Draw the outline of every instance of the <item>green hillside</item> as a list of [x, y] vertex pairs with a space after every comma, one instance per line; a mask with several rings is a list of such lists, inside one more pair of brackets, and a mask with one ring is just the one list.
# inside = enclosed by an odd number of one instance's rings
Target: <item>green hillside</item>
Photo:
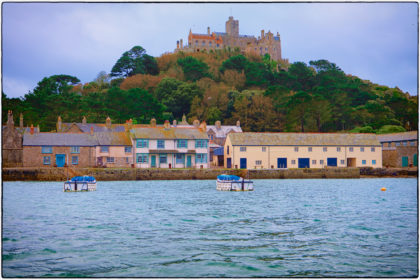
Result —
[[78, 78], [66, 75], [57, 75], [44, 78], [33, 91], [28, 93], [22, 98], [9, 98], [3, 93], [2, 97], [3, 120], [7, 119], [6, 115], [8, 110], [13, 110], [16, 123], [21, 112], [24, 116], [25, 123], [39, 124], [42, 131], [54, 130], [58, 115], [66, 122], [80, 122], [85, 115], [88, 122], [104, 122], [108, 115], [114, 123], [122, 123], [131, 118], [136, 123], [148, 123], [153, 116], [160, 124], [166, 119], [180, 119], [184, 113], [191, 123], [194, 119], [204, 120], [211, 125], [217, 120], [221, 120], [223, 124], [234, 124], [240, 119], [243, 131], [271, 131], [326, 132], [342, 131], [383, 133], [418, 129], [418, 97], [403, 93], [400, 89], [382, 86], [344, 72], [334, 63], [324, 60], [310, 61], [308, 65], [302, 62], [289, 63], [272, 61], [268, 55], [264, 57], [242, 54], [237, 50], [226, 49], [208, 53], [185, 53], [165, 54], [156, 58], [148, 55], [142, 47], [136, 46], [122, 55], [109, 73], [101, 72], [95, 80], [89, 83], [81, 84]]

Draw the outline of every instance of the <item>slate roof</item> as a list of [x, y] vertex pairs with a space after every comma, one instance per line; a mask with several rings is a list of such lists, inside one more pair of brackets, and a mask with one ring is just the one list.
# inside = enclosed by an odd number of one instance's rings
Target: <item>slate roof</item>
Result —
[[239, 146], [237, 145], [262, 146], [323, 146], [381, 146], [375, 134], [359, 134], [355, 133], [350, 134], [346, 133], [259, 133], [247, 132], [245, 133], [230, 133], [228, 136], [231, 140], [232, 145]]
[[140, 128], [134, 128], [129, 131], [133, 134], [133, 138], [138, 139], [208, 139], [207, 133], [201, 130], [196, 128], [183, 128], [175, 127], [177, 128], [171, 127], [170, 129], [166, 129], [163, 127], [142, 127]]
[[377, 135], [379, 141], [382, 142], [393, 142], [398, 141], [417, 140], [418, 138], [418, 131], [409, 131], [411, 132], [406, 132], [387, 134], [383, 134]]
[[94, 136], [96, 136], [98, 143], [98, 145], [103, 146], [132, 146], [132, 144], [130, 136], [128, 132], [99, 132], [94, 134]]
[[49, 146], [96, 146], [98, 142], [94, 135], [79, 133], [37, 133], [31, 134], [26, 132], [23, 136], [23, 146], [44, 146], [42, 145]]
[[219, 130], [215, 125], [207, 125], [207, 131], [209, 134], [210, 130], [214, 132], [215, 133], [215, 137], [220, 138], [226, 138], [227, 134], [230, 132], [242, 132], [242, 130], [240, 126], [236, 126], [232, 125], [233, 126], [222, 125]]
[[[93, 131], [96, 132], [104, 132], [108, 131], [123, 132], [125, 131], [124, 124], [111, 124], [111, 130], [108, 130], [105, 123], [85, 123], [87, 124], [79, 123], [74, 123], [76, 125], [84, 132], [90, 132], [91, 127], [93, 127]], [[71, 128], [73, 124], [73, 123], [62, 123], [62, 131], [64, 132]]]
[[[24, 128], [16, 127], [15, 125], [15, 130], [21, 134], [26, 133], [24, 132], [28, 132], [29, 134], [30, 130], [30, 127], [22, 127]], [[6, 125], [3, 125], [2, 128], [3, 132], [7, 127]], [[38, 128], [36, 127], [34, 127], [34, 132], [38, 132]]]
[[218, 148], [214, 150], [214, 155], [219, 156], [225, 155], [224, 154], [224, 148], [222, 147], [220, 148]]

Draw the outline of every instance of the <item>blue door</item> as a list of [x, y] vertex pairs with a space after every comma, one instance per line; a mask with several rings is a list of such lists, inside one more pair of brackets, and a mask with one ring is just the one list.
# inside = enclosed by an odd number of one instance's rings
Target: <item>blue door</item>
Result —
[[414, 154], [413, 159], [413, 164], [414, 166], [418, 166], [418, 155], [416, 154]]
[[187, 158], [187, 167], [191, 167], [192, 164], [191, 159], [191, 155], [188, 155]]
[[65, 163], [65, 154], [56, 154], [56, 163], [57, 167], [63, 167]]
[[408, 167], [408, 157], [402, 157], [402, 167]]
[[227, 158], [227, 168], [231, 168], [231, 158]]
[[309, 158], [298, 158], [298, 168], [309, 168], [309, 164], [310, 160]]
[[337, 166], [337, 158], [327, 158], [327, 166]]
[[153, 155], [151, 157], [151, 167], [156, 167], [156, 157], [157, 156]]
[[287, 168], [287, 158], [278, 158], [277, 163], [277, 168]]
[[247, 159], [245, 158], [240, 158], [240, 168], [242, 169], [246, 169], [247, 167]]

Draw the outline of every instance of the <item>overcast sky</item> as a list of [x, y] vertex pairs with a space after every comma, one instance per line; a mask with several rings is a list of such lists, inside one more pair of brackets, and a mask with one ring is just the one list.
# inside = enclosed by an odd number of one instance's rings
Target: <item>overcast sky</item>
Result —
[[418, 9], [417, 3], [248, 3], [244, 4], [230, 3], [213, 4], [197, 3], [107, 3], [3, 3], [2, 16], [2, 90], [9, 97], [19, 97], [31, 90], [45, 77], [58, 74], [66, 74], [78, 77], [84, 83], [94, 80], [98, 73], [103, 70], [109, 72], [122, 53], [139, 44], [152, 56], [159, 56], [166, 52], [172, 52], [176, 46], [176, 41], [182, 38], [185, 43], [190, 29], [195, 33], [206, 33], [208, 25], [212, 31], [224, 32], [226, 21], [230, 15], [239, 20], [239, 33], [259, 37], [261, 29], [281, 35], [282, 56], [292, 62], [301, 61], [307, 63], [311, 60], [326, 59], [337, 64], [345, 72], [391, 88], [396, 86], [412, 95], [417, 95]]

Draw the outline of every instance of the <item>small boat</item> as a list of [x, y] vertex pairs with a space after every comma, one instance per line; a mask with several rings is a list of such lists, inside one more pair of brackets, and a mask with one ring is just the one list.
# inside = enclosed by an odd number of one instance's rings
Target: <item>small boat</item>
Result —
[[78, 176], [74, 177], [70, 180], [64, 182], [64, 192], [69, 192], [90, 191], [95, 191], [96, 189], [96, 180], [93, 176]]
[[252, 191], [254, 190], [253, 185], [253, 181], [247, 180], [238, 176], [234, 175], [227, 175], [223, 174], [217, 176], [217, 188], [215, 189], [222, 191]]

